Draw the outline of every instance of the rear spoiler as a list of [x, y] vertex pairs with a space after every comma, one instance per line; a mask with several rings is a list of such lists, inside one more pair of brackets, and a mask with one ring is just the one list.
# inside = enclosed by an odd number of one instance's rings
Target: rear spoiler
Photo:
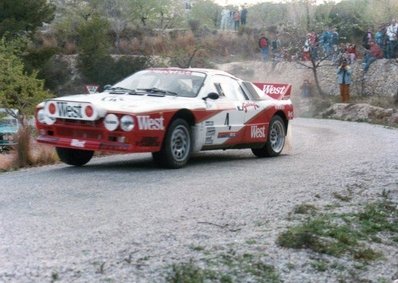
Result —
[[279, 100], [283, 99], [285, 100], [290, 99], [291, 93], [292, 85], [288, 84], [265, 83], [252, 82], [256, 86], [261, 90], [267, 95], [275, 99]]

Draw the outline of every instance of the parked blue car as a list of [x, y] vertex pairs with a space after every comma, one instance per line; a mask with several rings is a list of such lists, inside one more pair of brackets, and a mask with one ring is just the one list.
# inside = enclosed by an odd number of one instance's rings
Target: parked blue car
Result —
[[[7, 112], [4, 108], [0, 108], [0, 151], [8, 148], [16, 144], [15, 137], [15, 136], [18, 131], [19, 127], [19, 123], [17, 119], [11, 115], [7, 113]], [[16, 110], [11, 110], [12, 112], [17, 113]]]

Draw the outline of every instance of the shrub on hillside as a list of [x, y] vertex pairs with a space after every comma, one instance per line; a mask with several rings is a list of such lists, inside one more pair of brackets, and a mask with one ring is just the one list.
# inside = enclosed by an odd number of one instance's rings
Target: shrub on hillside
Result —
[[61, 86], [65, 84], [69, 80], [71, 79], [71, 73], [68, 68], [68, 64], [58, 56], [55, 55], [50, 58], [43, 66], [39, 73], [39, 77], [45, 80], [45, 87], [54, 93], [58, 93]]
[[102, 56], [96, 57], [90, 56], [90, 64], [81, 64], [88, 59], [80, 61], [79, 69], [82, 73], [84, 77], [83, 79], [86, 83], [91, 84], [97, 84], [101, 86], [108, 84], [113, 84], [127, 76], [139, 70], [146, 68], [149, 64], [148, 57], [142, 56], [123, 56], [117, 59], [110, 56]]

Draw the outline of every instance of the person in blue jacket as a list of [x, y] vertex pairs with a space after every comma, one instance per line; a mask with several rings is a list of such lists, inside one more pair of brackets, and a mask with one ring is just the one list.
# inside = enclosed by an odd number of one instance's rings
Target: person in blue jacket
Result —
[[342, 59], [341, 63], [337, 69], [337, 80], [340, 87], [340, 90], [341, 102], [346, 103], [349, 101], [350, 97], [350, 92], [349, 88], [352, 81], [352, 71], [349, 65], [347, 60], [345, 58], [343, 59]]

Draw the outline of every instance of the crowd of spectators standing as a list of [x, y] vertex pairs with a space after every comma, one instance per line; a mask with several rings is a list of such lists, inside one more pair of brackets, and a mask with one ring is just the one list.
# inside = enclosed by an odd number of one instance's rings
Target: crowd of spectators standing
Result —
[[368, 68], [368, 63], [380, 58], [392, 59], [397, 58], [398, 48], [398, 22], [394, 19], [389, 24], [383, 25], [375, 32], [370, 28], [365, 31], [362, 38], [362, 43], [361, 54], [359, 54], [355, 43], [339, 43], [339, 34], [335, 27], [331, 30], [328, 29], [321, 34], [317, 40], [317, 35], [314, 32], [308, 33], [303, 49], [302, 60], [318, 59], [318, 50], [321, 49], [323, 56], [327, 56], [326, 58], [338, 63], [343, 59], [346, 59], [350, 65], [355, 62], [359, 55], [363, 58], [366, 72]]
[[239, 30], [241, 26], [245, 26], [247, 21], [247, 17], [248, 11], [246, 5], [246, 4], [240, 7], [236, 8], [232, 8], [224, 7], [221, 12], [221, 23], [220, 27], [222, 31], [231, 30], [237, 31]]
[[[394, 59], [398, 57], [398, 22], [394, 19], [389, 23], [381, 26], [374, 32], [372, 28], [368, 28], [364, 33], [362, 39], [362, 44], [357, 45], [356, 43], [348, 42], [341, 43], [341, 39], [338, 31], [336, 27], [327, 28], [319, 34], [314, 31], [307, 32], [304, 43], [299, 51], [292, 53], [290, 47], [282, 46], [278, 34], [270, 35], [268, 39], [264, 34], [260, 34], [259, 45], [262, 55], [264, 61], [271, 60], [278, 62], [283, 60], [290, 61], [330, 60], [334, 64], [338, 66], [344, 58], [348, 64], [353, 64], [358, 58], [362, 58], [363, 69], [365, 73], [368, 71], [369, 67], [375, 60], [384, 58], [387, 59]], [[268, 44], [268, 51], [265, 53], [262, 41], [265, 36]]]
[[[358, 58], [362, 59], [364, 74], [368, 71], [369, 67], [375, 60], [384, 58], [389, 59], [393, 59], [398, 57], [398, 22], [394, 19], [389, 23], [380, 26], [375, 32], [372, 28], [368, 28], [364, 33], [362, 39], [362, 44], [358, 46], [356, 43], [349, 42], [341, 43], [340, 35], [336, 27], [328, 27], [320, 33], [313, 31], [307, 33], [303, 44], [301, 50], [294, 47], [294, 43], [282, 44], [278, 32], [267, 35], [262, 32], [259, 36], [258, 43], [263, 61], [267, 61], [271, 60], [275, 63], [282, 61], [292, 61], [329, 60], [338, 67], [344, 58], [348, 65], [353, 64]], [[221, 22], [220, 29], [224, 31], [229, 30], [237, 31], [247, 23], [247, 16], [248, 12], [245, 4], [240, 7], [224, 7], [221, 13]]]

